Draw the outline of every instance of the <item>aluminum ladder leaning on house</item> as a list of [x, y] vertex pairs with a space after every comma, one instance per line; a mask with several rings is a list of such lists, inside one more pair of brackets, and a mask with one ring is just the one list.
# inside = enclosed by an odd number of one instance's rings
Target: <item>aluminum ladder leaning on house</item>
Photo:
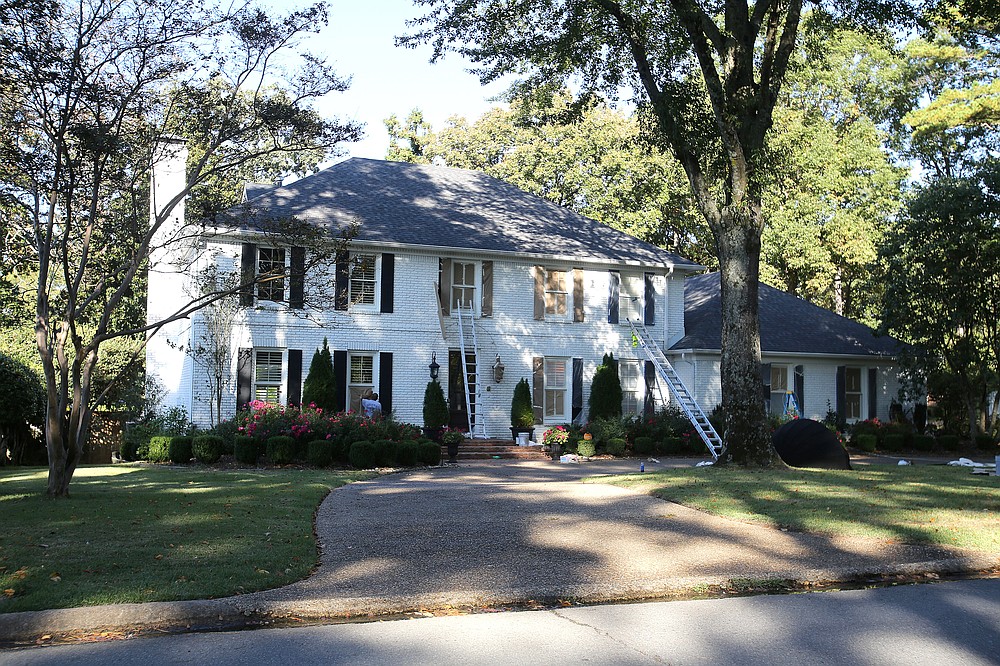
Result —
[[628, 319], [628, 323], [632, 331], [633, 343], [641, 346], [661, 377], [677, 400], [679, 405], [711, 453], [713, 460], [717, 460], [723, 446], [721, 438], [691, 393], [686, 387], [667, 358], [652, 338], [643, 324]]
[[[478, 341], [476, 332], [473, 307], [455, 303], [458, 323], [460, 348], [464, 380], [463, 385], [466, 401], [469, 436], [473, 438], [485, 438], [485, 424], [478, 418], [476, 413], [480, 408], [482, 399], [480, 378], [478, 369], [479, 363]], [[470, 367], [469, 358], [470, 350], [473, 360]]]

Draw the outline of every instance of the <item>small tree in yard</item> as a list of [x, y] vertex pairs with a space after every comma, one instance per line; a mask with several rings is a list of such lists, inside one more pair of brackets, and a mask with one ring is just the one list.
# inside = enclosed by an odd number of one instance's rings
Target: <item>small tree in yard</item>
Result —
[[327, 339], [324, 338], [322, 348], [315, 351], [304, 384], [302, 396], [303, 404], [308, 405], [313, 404], [324, 410], [335, 410], [335, 396], [336, 380]]
[[436, 381], [431, 380], [426, 386], [423, 405], [423, 417], [424, 427], [428, 429], [437, 429], [443, 427], [448, 423], [449, 417], [448, 409], [441, 385]]
[[530, 428], [534, 423], [534, 414], [530, 387], [526, 379], [522, 378], [515, 387], [511, 407], [511, 426], [515, 428]]
[[603, 357], [602, 365], [597, 368], [592, 384], [589, 400], [589, 416], [591, 420], [599, 418], [613, 418], [621, 416], [622, 390], [618, 369], [618, 363], [610, 352]]

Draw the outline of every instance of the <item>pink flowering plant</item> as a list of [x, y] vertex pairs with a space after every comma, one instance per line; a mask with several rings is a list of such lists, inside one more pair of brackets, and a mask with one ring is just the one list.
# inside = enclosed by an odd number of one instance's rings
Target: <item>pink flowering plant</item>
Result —
[[460, 444], [466, 439], [466, 432], [462, 429], [454, 427], [445, 427], [442, 432], [441, 441], [446, 444]]
[[569, 432], [565, 426], [559, 425], [546, 430], [543, 435], [543, 445], [549, 447], [556, 445], [561, 447], [565, 447], [569, 436]]

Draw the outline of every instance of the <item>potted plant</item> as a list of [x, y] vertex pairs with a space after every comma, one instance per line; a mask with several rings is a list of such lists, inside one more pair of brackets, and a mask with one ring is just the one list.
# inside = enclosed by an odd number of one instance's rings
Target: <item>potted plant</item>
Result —
[[514, 444], [518, 443], [518, 435], [526, 433], [529, 438], [533, 431], [534, 421], [534, 413], [530, 388], [526, 379], [522, 378], [515, 387], [511, 405], [511, 431]]
[[423, 409], [424, 435], [434, 441], [440, 443], [443, 427], [448, 423], [449, 417], [447, 404], [440, 383], [432, 380], [427, 385], [424, 396]]
[[549, 451], [553, 460], [558, 460], [569, 438], [569, 433], [566, 427], [562, 425], [547, 429], [543, 435], [543, 450]]
[[442, 441], [446, 446], [449, 459], [448, 462], [453, 463], [457, 462], [458, 447], [465, 439], [465, 432], [457, 428], [445, 427], [442, 432], [441, 437]]

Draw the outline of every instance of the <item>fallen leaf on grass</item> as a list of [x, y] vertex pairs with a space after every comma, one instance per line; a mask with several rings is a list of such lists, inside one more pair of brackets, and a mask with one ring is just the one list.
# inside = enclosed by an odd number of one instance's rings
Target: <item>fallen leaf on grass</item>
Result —
[[61, 580], [61, 576], [58, 572], [54, 572], [48, 577], [54, 582], [60, 582]]
[[14, 596], [16, 592], [13, 588], [8, 588], [3, 591], [3, 592], [5, 596], [9, 598]]

